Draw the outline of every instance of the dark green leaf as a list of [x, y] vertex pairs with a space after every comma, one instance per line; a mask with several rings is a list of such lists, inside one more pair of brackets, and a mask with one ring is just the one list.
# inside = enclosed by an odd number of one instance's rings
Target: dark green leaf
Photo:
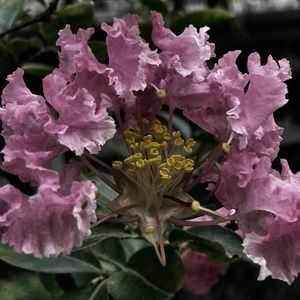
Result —
[[78, 288], [81, 288], [88, 285], [93, 279], [94, 278], [94, 274], [88, 273], [74, 273], [73, 272], [72, 277], [75, 283]]
[[52, 296], [57, 297], [62, 296], [64, 293], [63, 289], [60, 286], [57, 280], [57, 278], [56, 274], [54, 274], [40, 273], [40, 279], [42, 283], [46, 289]]
[[75, 289], [70, 291], [66, 293], [62, 296], [57, 299], [61, 300], [84, 300], [89, 299], [91, 295], [93, 292], [93, 288], [91, 287], [85, 287], [83, 288]]
[[180, 286], [182, 282], [183, 265], [180, 256], [170, 247], [165, 247], [167, 261], [167, 265], [165, 267], [161, 266], [161, 265], [152, 246], [142, 249], [134, 254], [130, 259], [127, 266], [128, 268], [132, 269], [143, 276], [147, 280], [159, 288], [165, 291], [172, 293], [176, 292]]
[[92, 40], [94, 41], [89, 41], [89, 45], [93, 53], [98, 60], [103, 63], [106, 63], [108, 58], [107, 48], [105, 42], [101, 41], [96, 41]]
[[36, 258], [31, 255], [21, 254], [16, 252], [6, 245], [0, 243], [0, 259], [12, 265], [22, 268], [30, 270], [39, 272], [56, 273], [74, 273], [78, 272], [93, 273], [99, 273], [99, 268], [89, 262], [83, 260], [75, 256], [60, 256], [56, 258], [41, 258], [43, 259]]
[[92, 235], [86, 238], [83, 243], [82, 247], [77, 248], [76, 250], [78, 250], [84, 248], [89, 247], [109, 238], [130, 238], [135, 237], [137, 236], [133, 234], [128, 231], [125, 230], [123, 225], [119, 224], [102, 223], [92, 229]]
[[[118, 193], [113, 190], [106, 184], [96, 176], [93, 174], [87, 173], [83, 173], [83, 171], [80, 175], [81, 180], [89, 180], [93, 181], [96, 185], [98, 190], [97, 203], [102, 207], [106, 207], [113, 199], [117, 197]], [[112, 175], [108, 178], [112, 181], [113, 181]]]
[[0, 45], [1, 51], [2, 51], [6, 53], [12, 57], [17, 61], [19, 58], [19, 56], [30, 49], [38, 49], [36, 48], [40, 46], [35, 38], [30, 39], [26, 38], [17, 37], [15, 38], [9, 39], [7, 42]]
[[145, 6], [151, 10], [154, 10], [163, 14], [164, 15], [166, 15], [168, 12], [167, 3], [166, 5], [165, 1], [159, 0], [141, 0], [141, 3]]
[[208, 25], [206, 26], [212, 25], [219, 22], [225, 21], [232, 18], [232, 13], [226, 10], [220, 9], [208, 9], [206, 10], [196, 11], [189, 13], [183, 15], [177, 18], [171, 27], [172, 30], [177, 33], [181, 33], [185, 28], [191, 24], [198, 28], [202, 27]]
[[0, 1], [0, 33], [1, 33], [11, 28], [17, 20], [18, 17], [22, 10], [24, 4], [24, 0], [4, 0]]
[[51, 16], [47, 22], [43, 22], [39, 23], [38, 29], [43, 38], [50, 43], [55, 43], [58, 36], [58, 31], [63, 28], [64, 28], [66, 24], [70, 24], [73, 31], [75, 31], [79, 28], [85, 28], [93, 25], [93, 19], [94, 7], [92, 1], [85, 1], [76, 4], [67, 6], [61, 10], [59, 10], [56, 14]]
[[32, 62], [30, 63], [26, 63], [20, 67], [24, 70], [25, 73], [31, 75], [42, 78], [52, 72], [53, 68], [52, 66], [47, 64], [37, 63]]
[[141, 276], [135, 272], [127, 271], [123, 271], [121, 272], [117, 272], [113, 274], [109, 279], [109, 286], [108, 284], [109, 293], [113, 296], [115, 300], [142, 300], [140, 299], [147, 300], [162, 300], [171, 298], [172, 294], [163, 291], [157, 288], [147, 281]]
[[94, 291], [90, 297], [89, 300], [109, 300], [108, 285], [107, 280], [103, 280]]
[[96, 256], [101, 260], [102, 259], [114, 265], [125, 265], [127, 261], [126, 252], [123, 246], [120, 242], [120, 240], [115, 238], [110, 238], [112, 239], [107, 239], [91, 247], [91, 249]]
[[124, 269], [120, 272], [115, 272], [108, 280], [109, 293], [117, 300], [138, 300], [142, 299], [147, 300], [155, 300], [170, 299], [181, 286], [183, 278], [183, 266], [180, 256], [171, 248], [167, 246], [166, 251], [167, 263], [166, 267], [162, 267], [159, 262], [154, 250], [153, 247], [147, 247], [140, 250], [133, 255]]
[[226, 261], [235, 259], [243, 255], [242, 240], [237, 234], [230, 230], [216, 225], [211, 226], [195, 227], [190, 229], [186, 231], [179, 229], [175, 229], [170, 233], [169, 238], [170, 242], [189, 242], [188, 248], [194, 251], [197, 251], [205, 253], [217, 259]]

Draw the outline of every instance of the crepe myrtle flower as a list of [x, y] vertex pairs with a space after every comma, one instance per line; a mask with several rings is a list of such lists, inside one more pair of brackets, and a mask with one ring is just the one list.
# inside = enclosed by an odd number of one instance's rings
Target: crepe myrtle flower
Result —
[[[287, 88], [285, 82], [291, 75], [288, 61], [284, 59], [276, 61], [270, 56], [265, 64], [261, 63], [259, 53], [250, 54], [247, 61], [248, 73], [240, 72], [236, 63], [240, 51], [229, 51], [210, 69], [206, 63], [214, 56], [214, 44], [209, 41], [207, 26], [198, 30], [191, 25], [178, 36], [166, 27], [160, 14], [152, 12], [152, 39], [158, 49], [152, 50], [140, 36], [136, 16], [130, 15], [122, 19], [115, 18], [112, 25], [102, 24], [102, 28], [107, 34], [108, 65], [101, 64], [87, 45], [94, 29], [80, 30], [74, 34], [68, 25], [58, 33], [59, 66], [43, 80], [44, 96], [33, 95], [27, 88], [23, 80], [23, 72], [20, 68], [7, 78], [9, 82], [2, 95], [3, 106], [0, 111], [5, 141], [3, 169], [36, 186], [36, 195], [25, 195], [9, 184], [0, 189], [0, 240], [13, 246], [15, 250], [41, 257], [69, 253], [74, 246], [79, 246], [90, 232], [90, 228], [102, 222], [134, 223], [139, 227], [141, 235], [152, 244], [162, 265], [166, 265], [164, 233], [168, 223], [184, 226], [199, 226], [222, 223], [235, 220], [239, 227], [239, 233], [244, 239], [245, 255], [261, 265], [260, 280], [269, 275], [291, 283], [300, 270], [299, 236], [299, 174], [293, 174], [284, 161], [282, 175], [271, 168], [272, 160], [277, 156], [282, 130], [275, 122], [273, 116], [274, 111], [286, 103]], [[96, 216], [95, 185], [90, 181], [79, 181], [79, 173], [84, 168], [88, 169], [119, 194], [109, 203], [110, 214]], [[206, 132], [214, 136], [218, 143], [212, 150], [204, 153], [205, 141], [185, 136], [173, 126], [174, 110], [180, 110], [187, 119]], [[115, 136], [122, 137], [127, 148], [127, 156], [121, 160], [114, 160], [110, 166], [99, 158], [102, 146]], [[65, 169], [65, 176], [50, 168], [53, 160], [68, 151], [72, 151], [76, 157]], [[230, 215], [208, 209], [203, 206], [214, 194], [226, 210], [235, 211]], [[205, 199], [194, 199], [190, 192], [199, 185], [203, 185], [209, 190]], [[282, 254], [277, 237], [279, 227], [280, 238], [293, 257]], [[169, 118], [165, 121], [158, 116], [162, 108], [169, 108]], [[100, 172], [100, 166], [111, 172], [114, 182]], [[195, 219], [206, 215], [210, 218]], [[268, 249], [272, 246], [272, 254]]]

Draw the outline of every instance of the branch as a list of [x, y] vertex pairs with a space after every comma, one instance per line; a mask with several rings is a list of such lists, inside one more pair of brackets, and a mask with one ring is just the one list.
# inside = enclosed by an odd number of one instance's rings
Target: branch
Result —
[[37, 16], [30, 20], [20, 24], [3, 32], [0, 34], [0, 38], [4, 37], [6, 35], [10, 34], [19, 30], [26, 27], [44, 20], [47, 20], [55, 11], [57, 7], [59, 0], [53, 0], [55, 1], [51, 2], [46, 10]]

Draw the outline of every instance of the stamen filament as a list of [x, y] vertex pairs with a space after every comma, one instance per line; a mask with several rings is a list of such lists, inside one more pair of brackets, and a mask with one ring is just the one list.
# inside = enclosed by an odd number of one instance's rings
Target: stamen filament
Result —
[[173, 224], [178, 225], [183, 227], [186, 226], [205, 226], [214, 225], [225, 222], [226, 220], [219, 218], [220, 219], [216, 219], [209, 221], [194, 221], [182, 220], [172, 217], [170, 217], [168, 221]]
[[112, 167], [101, 160], [97, 158], [92, 155], [86, 153], [84, 156], [85, 156], [96, 162], [108, 170], [112, 173], [115, 171]]
[[95, 175], [111, 188], [118, 193], [122, 193], [122, 190], [118, 187], [112, 182], [98, 171], [84, 156], [81, 156], [80, 159], [85, 166]]

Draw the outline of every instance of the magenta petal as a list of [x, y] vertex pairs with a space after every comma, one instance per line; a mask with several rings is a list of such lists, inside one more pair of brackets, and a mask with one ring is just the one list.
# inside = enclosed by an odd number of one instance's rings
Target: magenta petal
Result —
[[208, 36], [206, 32], [210, 29], [207, 27], [200, 28], [199, 33], [195, 27], [191, 25], [187, 28], [178, 37], [170, 30], [164, 27], [164, 22], [162, 16], [156, 12], [152, 12], [152, 24], [153, 28], [152, 35], [152, 40], [162, 51], [161, 57], [163, 61], [169, 68], [173, 68], [184, 77], [192, 74], [197, 80], [203, 80], [206, 72], [207, 72], [206, 61], [210, 59], [214, 54], [214, 45], [208, 42]]
[[[32, 254], [37, 257], [46, 257], [63, 253], [69, 253], [74, 246], [80, 246], [84, 237], [90, 234], [90, 223], [96, 221], [95, 210], [95, 186], [90, 182], [73, 182], [70, 194], [63, 196], [53, 190], [43, 186], [39, 187], [37, 195], [29, 197], [13, 189], [7, 192], [7, 187], [2, 188], [0, 192], [1, 198], [5, 196], [15, 202], [18, 198], [22, 200], [17, 202], [18, 206], [17, 209], [10, 204], [1, 215], [0, 223], [0, 227], [2, 231], [2, 241], [9, 244], [17, 251]], [[2, 201], [1, 199], [1, 206], [3, 207]]]
[[[109, 75], [110, 81], [115, 88], [118, 95], [124, 98], [134, 98], [132, 92], [135, 91], [144, 90], [147, 85], [146, 81], [149, 76], [161, 62], [158, 55], [155, 51], [150, 50], [149, 46], [139, 35], [139, 30], [137, 24], [137, 16], [129, 15], [122, 19], [115, 18], [112, 27], [103, 22], [101, 27], [107, 34], [106, 42], [107, 44], [109, 59], [109, 67], [111, 71]], [[119, 54], [121, 50], [122, 55]]]

